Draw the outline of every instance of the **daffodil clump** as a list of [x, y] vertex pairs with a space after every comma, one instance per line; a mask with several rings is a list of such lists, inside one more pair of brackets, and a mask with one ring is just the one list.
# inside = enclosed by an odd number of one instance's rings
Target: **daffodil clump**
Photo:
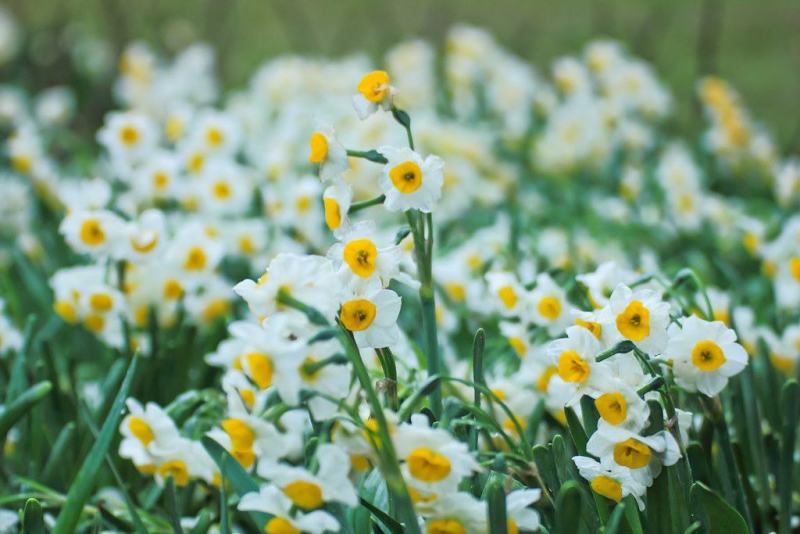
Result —
[[797, 498], [794, 455], [800, 395], [800, 219], [800, 163], [780, 153], [728, 83], [712, 76], [697, 83], [708, 124], [700, 143], [671, 136], [672, 97], [649, 66], [612, 41], [594, 41], [578, 56], [560, 58], [546, 77], [472, 26], [451, 29], [443, 55], [421, 40], [391, 48], [380, 69], [361, 56], [332, 60], [280, 56], [262, 65], [243, 89], [223, 95], [214, 75], [213, 50], [197, 44], [168, 62], [139, 42], [124, 51], [114, 89], [119, 107], [107, 113], [96, 137], [72, 152], [57, 144], [80, 105], [68, 91], [43, 95], [33, 107], [12, 87], [0, 87], [0, 110], [5, 146], [0, 191], [0, 381], [7, 390], [0, 419], [4, 450], [0, 524], [46, 524], [58, 532], [112, 530], [144, 532], [392, 533], [460, 534], [542, 532], [790, 532]]

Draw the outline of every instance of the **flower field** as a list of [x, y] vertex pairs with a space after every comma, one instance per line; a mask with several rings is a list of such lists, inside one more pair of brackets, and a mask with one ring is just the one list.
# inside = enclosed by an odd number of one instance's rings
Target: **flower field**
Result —
[[[621, 42], [598, 38], [546, 65], [531, 65], [479, 27], [460, 24], [448, 28], [442, 48], [417, 38], [398, 42], [382, 58], [281, 55], [267, 59], [240, 85], [228, 89], [220, 80], [214, 47], [200, 43], [169, 55], [137, 40], [119, 56], [109, 95], [90, 74], [109, 58], [88, 43], [80, 55], [75, 83], [34, 91], [11, 69], [0, 90], [0, 532], [81, 532], [489, 534], [548, 533], [790, 533], [800, 528], [797, 429], [800, 407], [800, 158], [785, 151], [731, 83], [714, 74], [697, 78], [693, 94], [675, 94], [654, 68]], [[0, 10], [0, 63], [12, 62], [21, 45], [10, 15]], [[671, 118], [680, 99], [691, 99], [703, 124], [700, 136], [677, 128]], [[103, 107], [97, 129], [88, 120], [91, 101]]]

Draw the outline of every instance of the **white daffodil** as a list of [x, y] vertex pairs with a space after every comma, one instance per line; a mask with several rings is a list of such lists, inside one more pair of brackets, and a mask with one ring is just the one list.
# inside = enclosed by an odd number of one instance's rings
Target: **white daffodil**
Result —
[[325, 316], [332, 319], [335, 314], [337, 302], [334, 296], [336, 290], [335, 281], [335, 274], [332, 262], [327, 258], [319, 256], [280, 253], [271, 261], [266, 271], [257, 281], [245, 280], [234, 286], [234, 291], [246, 301], [251, 311], [262, 320], [276, 311], [284, 309], [284, 305], [278, 302], [278, 296], [281, 291], [303, 303], [314, 307]]
[[632, 476], [631, 470], [626, 467], [616, 464], [611, 458], [604, 458], [601, 463], [590, 457], [576, 456], [572, 458], [581, 476], [588, 481], [592, 489], [596, 493], [614, 501], [618, 502], [628, 495], [632, 495], [635, 499], [640, 510], [644, 510], [645, 506], [642, 498], [645, 494], [647, 486]]
[[727, 384], [728, 378], [742, 371], [748, 362], [747, 352], [737, 341], [737, 334], [720, 321], [708, 322], [693, 316], [684, 319], [681, 326], [674, 324], [669, 327], [669, 341], [664, 354], [673, 361], [673, 371], [676, 383], [688, 391], [698, 391], [708, 396], [717, 395]]
[[431, 212], [440, 198], [443, 182], [443, 174], [444, 162], [438, 156], [430, 155], [423, 159], [419, 154], [408, 148], [396, 148], [389, 146], [384, 146], [377, 149], [388, 161], [379, 180], [379, 185], [385, 196], [384, 206], [391, 211], [405, 211], [409, 209], [416, 209], [425, 213]]
[[353, 97], [353, 105], [358, 117], [362, 120], [366, 119], [380, 108], [388, 111], [391, 107], [395, 89], [391, 86], [389, 74], [385, 71], [377, 70], [368, 73], [361, 79], [357, 87], [357, 92]]
[[125, 232], [127, 239], [122, 248], [121, 256], [138, 261], [155, 258], [166, 245], [166, 232], [164, 214], [160, 210], [148, 209], [140, 214], [137, 219], [126, 224]]
[[125, 222], [113, 212], [105, 210], [93, 210], [91, 211], [77, 211], [69, 213], [60, 224], [59, 231], [71, 247], [78, 252], [91, 254], [96, 257], [113, 256], [116, 252], [125, 235]]
[[641, 436], [637, 432], [618, 426], [611, 425], [600, 419], [596, 433], [592, 434], [587, 444], [587, 452], [603, 460], [611, 458], [616, 464], [630, 469], [633, 477], [646, 486], [650, 486], [652, 482], [660, 473], [662, 466], [669, 466], [675, 464], [680, 458], [680, 452], [678, 444], [674, 437], [667, 431], [661, 431], [648, 436]]
[[541, 496], [541, 489], [520, 489], [512, 491], [506, 496], [507, 530], [508, 533], [528, 532], [534, 532], [539, 530], [540, 524], [540, 520], [538, 512], [529, 506], [539, 500]]
[[340, 266], [340, 272], [346, 275], [345, 278], [356, 277], [356, 280], [363, 279], [377, 278], [385, 288], [391, 279], [397, 279], [400, 275], [400, 249], [394, 245], [378, 248], [379, 237], [372, 221], [361, 221], [342, 233], [339, 241], [330, 248], [327, 256]]
[[156, 404], [151, 402], [144, 407], [135, 399], [130, 398], [126, 400], [128, 413], [121, 423], [119, 429], [123, 437], [119, 447], [119, 455], [132, 461], [139, 471], [152, 474], [157, 467], [155, 457], [163, 454], [171, 448], [180, 435], [174, 422], [164, 410]]
[[477, 499], [467, 492], [449, 492], [438, 497], [432, 504], [430, 510], [424, 510], [424, 519], [420, 520], [422, 531], [431, 534], [485, 534], [487, 527], [487, 521], [486, 502]]
[[570, 322], [569, 304], [564, 291], [547, 273], [540, 273], [536, 279], [536, 286], [529, 294], [532, 321], [536, 324], [545, 327], [550, 335], [560, 334]]
[[255, 511], [267, 513], [271, 516], [264, 529], [268, 534], [299, 534], [303, 533], [316, 534], [322, 534], [326, 532], [339, 532], [340, 526], [335, 517], [323, 510], [316, 510], [306, 514], [295, 511], [293, 501], [274, 485], [268, 484], [260, 487], [259, 492], [250, 492], [243, 495], [238, 505], [238, 509], [242, 511]]
[[348, 212], [352, 202], [352, 189], [349, 185], [341, 183], [328, 186], [323, 193], [323, 201], [325, 222], [328, 228], [338, 237], [338, 234], [346, 230], [349, 226]]
[[155, 456], [156, 466], [154, 474], [158, 484], [162, 486], [168, 477], [172, 478], [176, 486], [181, 487], [186, 486], [192, 479], [200, 479], [209, 484], [218, 485], [220, 481], [220, 476], [218, 468], [201, 443], [181, 437], [178, 437], [171, 442], [170, 447]]
[[454, 490], [463, 477], [479, 470], [479, 465], [470, 453], [466, 444], [457, 440], [445, 430], [431, 428], [427, 417], [422, 414], [416, 414], [411, 416], [411, 422], [399, 425], [393, 435], [393, 441], [399, 458], [404, 462], [403, 467], [408, 479], [421, 489], [436, 492], [440, 491]]
[[315, 452], [319, 467], [315, 474], [302, 467], [296, 467], [281, 463], [269, 461], [259, 462], [258, 474], [280, 488], [284, 495], [290, 499], [292, 504], [303, 510], [313, 510], [328, 502], [337, 502], [350, 506], [357, 506], [358, 497], [355, 489], [349, 479], [350, 462], [347, 454], [336, 445], [328, 444], [320, 444]]
[[360, 348], [382, 348], [392, 345], [398, 341], [400, 336], [397, 320], [401, 307], [401, 299], [393, 290], [383, 289], [377, 280], [372, 280], [354, 287], [342, 297], [339, 315], [339, 320], [346, 329], [352, 332], [356, 342]]
[[611, 294], [608, 305], [600, 312], [601, 322], [604, 327], [617, 334], [617, 340], [627, 339], [633, 342], [643, 351], [652, 355], [662, 354], [667, 341], [667, 329], [670, 320], [669, 315], [670, 304], [662, 300], [660, 294], [653, 290], [647, 289], [639, 289], [633, 290], [623, 284], [619, 284]]
[[509, 272], [491, 271], [484, 275], [488, 285], [488, 291], [490, 296], [496, 303], [495, 307], [502, 315], [510, 317], [519, 317], [523, 312], [526, 305], [528, 294], [515, 275]]
[[320, 179], [324, 182], [332, 182], [334, 178], [338, 177], [349, 168], [347, 152], [343, 145], [339, 142], [332, 127], [323, 125], [311, 134], [309, 141], [309, 148], [310, 150], [308, 158], [309, 162], [319, 166], [319, 173]]
[[596, 358], [600, 353], [602, 348], [599, 342], [589, 330], [579, 326], [571, 326], [566, 331], [567, 337], [552, 341], [547, 349], [547, 353], [552, 363], [556, 367], [558, 376], [563, 380], [576, 386], [573, 402], [578, 400], [584, 394], [591, 395], [601, 393], [608, 383], [612, 376], [609, 364], [605, 362], [597, 362]]
[[638, 429], [643, 427], [647, 421], [650, 413], [648, 405], [638, 394], [635, 390], [620, 380], [611, 380], [604, 392], [594, 397], [594, 404], [601, 418], [608, 424], [627, 428]]

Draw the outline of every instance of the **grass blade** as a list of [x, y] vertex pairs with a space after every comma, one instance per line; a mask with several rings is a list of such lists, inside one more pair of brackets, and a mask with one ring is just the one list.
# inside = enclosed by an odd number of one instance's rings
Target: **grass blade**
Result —
[[57, 534], [67, 534], [75, 531], [84, 505], [88, 499], [94, 486], [97, 473], [109, 448], [122, 416], [125, 401], [138, 365], [138, 357], [134, 356], [110, 411], [103, 424], [98, 438], [83, 463], [69, 490], [65, 503], [57, 519], [53, 532]]
[[35, 385], [5, 405], [0, 413], [0, 443], [4, 442], [8, 432], [14, 425], [18, 421], [37, 403], [49, 394], [52, 388], [52, 384], [48, 381], [44, 381]]
[[783, 414], [783, 424], [780, 462], [781, 466], [778, 481], [778, 490], [780, 503], [779, 524], [778, 533], [783, 534], [788, 534], [791, 530], [790, 522], [792, 510], [792, 491], [794, 463], [794, 454], [797, 432], [797, 426], [800, 407], [800, 384], [794, 380], [788, 380], [784, 386], [781, 395]]

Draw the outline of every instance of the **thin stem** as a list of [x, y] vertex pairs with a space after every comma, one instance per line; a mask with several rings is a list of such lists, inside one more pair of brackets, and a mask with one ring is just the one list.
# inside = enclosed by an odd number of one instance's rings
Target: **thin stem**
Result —
[[354, 203], [350, 207], [348, 211], [348, 215], [354, 213], [366, 208], [383, 203], [386, 195], [382, 194], [378, 196], [371, 199], [366, 200]]
[[398, 460], [389, 431], [388, 424], [379, 399], [374, 389], [367, 369], [362, 359], [352, 334], [340, 324], [340, 340], [346, 350], [347, 355], [352, 364], [357, 378], [367, 398], [373, 416], [378, 425], [378, 435], [379, 443], [375, 444], [381, 461], [381, 470], [385, 476], [388, 489], [392, 493], [400, 518], [404, 523], [405, 531], [414, 534], [419, 534], [419, 529], [416, 513], [400, 469]]

